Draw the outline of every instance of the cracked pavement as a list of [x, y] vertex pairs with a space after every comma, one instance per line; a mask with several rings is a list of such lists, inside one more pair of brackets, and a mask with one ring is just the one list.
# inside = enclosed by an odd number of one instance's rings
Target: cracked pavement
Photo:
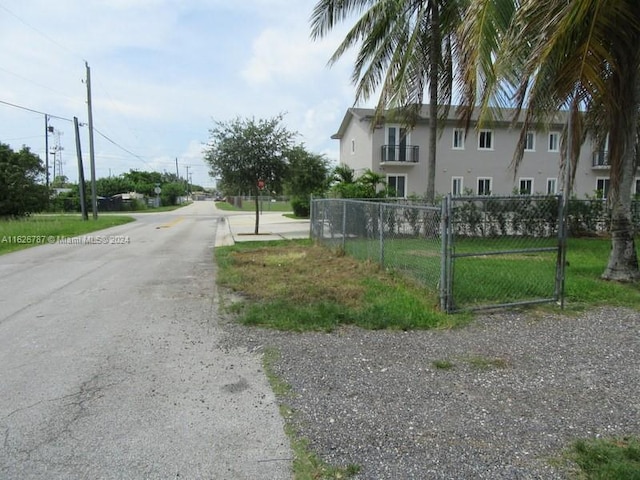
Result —
[[213, 244], [218, 223], [214, 206], [208, 202], [198, 202], [174, 212], [138, 215], [138, 221], [99, 234], [129, 236], [129, 245], [47, 245], [0, 256], [0, 478], [7, 479], [280, 479], [290, 478], [291, 452], [272, 391], [268, 385], [258, 355], [245, 349], [224, 348], [225, 329], [217, 322]]

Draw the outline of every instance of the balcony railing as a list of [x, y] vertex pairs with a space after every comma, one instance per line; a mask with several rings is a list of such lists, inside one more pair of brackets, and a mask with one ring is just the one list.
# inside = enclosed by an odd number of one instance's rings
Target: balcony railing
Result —
[[592, 166], [595, 168], [602, 168], [609, 167], [609, 152], [605, 150], [606, 151], [602, 151], [594, 152], [593, 155]]
[[395, 162], [418, 163], [419, 159], [419, 147], [417, 146], [382, 145], [381, 150], [381, 163]]

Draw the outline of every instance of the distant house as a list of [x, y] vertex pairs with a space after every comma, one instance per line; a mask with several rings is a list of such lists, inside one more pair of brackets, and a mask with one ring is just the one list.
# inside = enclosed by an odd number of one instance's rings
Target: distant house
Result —
[[[502, 110], [503, 121], [484, 124], [481, 129], [477, 129], [477, 117], [473, 118], [469, 129], [466, 133], [453, 108], [437, 140], [436, 194], [510, 195], [514, 192], [525, 194], [552, 194], [560, 191], [560, 151], [561, 133], [565, 123], [562, 112], [558, 116], [558, 121], [550, 124], [546, 130], [533, 130], [528, 132], [523, 160], [516, 174], [510, 167], [520, 132], [519, 128], [511, 128], [511, 112]], [[428, 105], [421, 108], [418, 122], [413, 130], [407, 130], [403, 125], [383, 118], [372, 130], [373, 109], [357, 108], [348, 109], [337, 132], [331, 137], [340, 141], [340, 163], [346, 164], [360, 174], [369, 169], [385, 176], [389, 186], [394, 188], [398, 197], [405, 197], [412, 194], [423, 195], [426, 190], [428, 153], [429, 119]], [[609, 188], [609, 170], [606, 144], [597, 150], [588, 140], [583, 146], [572, 192], [580, 198], [600, 192], [605, 198]], [[635, 176], [634, 193], [640, 193], [640, 176]]]

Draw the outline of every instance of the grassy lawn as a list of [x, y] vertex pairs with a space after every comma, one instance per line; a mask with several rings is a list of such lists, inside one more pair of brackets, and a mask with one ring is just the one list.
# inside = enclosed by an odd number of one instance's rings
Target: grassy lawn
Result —
[[80, 215], [35, 215], [23, 219], [7, 220], [0, 220], [0, 254], [8, 253], [14, 251], [51, 242], [50, 237], [72, 237], [96, 231], [134, 221], [133, 217], [118, 215], [100, 215], [97, 220], [83, 221]]
[[[220, 268], [219, 283], [241, 293], [256, 302], [243, 302], [235, 308], [241, 311], [244, 323], [266, 325], [287, 330], [330, 330], [341, 324], [352, 324], [368, 328], [396, 328], [403, 329], [451, 326], [460, 321], [460, 316], [446, 316], [439, 311], [438, 286], [440, 266], [440, 246], [421, 240], [400, 240], [385, 243], [385, 269], [376, 264], [380, 252], [371, 252], [375, 242], [347, 242], [346, 255], [315, 245], [310, 240], [266, 243], [252, 242], [216, 249], [216, 257]], [[505, 303], [530, 298], [551, 298], [554, 293], [556, 252], [542, 251], [456, 258], [454, 270], [454, 293], [456, 300], [471, 305], [484, 302]], [[610, 246], [609, 239], [583, 238], [569, 240], [565, 285], [565, 305], [569, 308], [578, 309], [604, 305], [623, 306], [640, 309], [640, 285], [603, 281], [600, 277], [606, 267]], [[489, 252], [496, 249], [496, 244], [482, 239], [488, 245], [457, 243], [456, 252], [474, 251]], [[519, 248], [503, 239], [499, 249]]]
[[580, 470], [580, 478], [588, 480], [640, 480], [640, 440], [636, 438], [623, 438], [621, 439], [603, 439], [579, 440], [573, 444], [566, 454], [567, 458], [577, 465]]
[[[260, 202], [260, 210], [266, 212], [292, 212], [293, 208], [289, 202], [278, 201], [274, 202], [265, 200]], [[218, 209], [228, 211], [238, 211], [255, 212], [255, 202], [252, 200], [248, 201], [243, 201], [241, 208], [236, 207], [227, 202], [216, 202], [215, 204]]]
[[438, 303], [437, 295], [427, 292], [418, 283], [399, 275], [390, 274], [371, 262], [365, 262], [313, 245], [310, 240], [272, 242], [244, 242], [231, 247], [216, 248], [216, 259], [219, 267], [218, 280], [221, 285], [241, 293], [253, 301], [237, 303], [235, 307], [239, 312], [244, 323], [250, 325], [263, 325], [281, 329], [298, 331], [313, 330], [330, 331], [342, 324], [352, 324], [371, 329], [395, 328], [400, 329], [451, 327], [469, 317], [446, 315], [435, 308]]

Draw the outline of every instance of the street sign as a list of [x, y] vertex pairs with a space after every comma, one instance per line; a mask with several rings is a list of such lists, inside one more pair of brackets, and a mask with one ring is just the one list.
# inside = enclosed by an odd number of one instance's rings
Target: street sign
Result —
[[154, 189], [154, 193], [159, 195], [161, 192], [161, 188], [158, 186], [157, 185]]
[[265, 185], [265, 182], [262, 180], [258, 180], [258, 181], [257, 185], [260, 190], [264, 189]]

